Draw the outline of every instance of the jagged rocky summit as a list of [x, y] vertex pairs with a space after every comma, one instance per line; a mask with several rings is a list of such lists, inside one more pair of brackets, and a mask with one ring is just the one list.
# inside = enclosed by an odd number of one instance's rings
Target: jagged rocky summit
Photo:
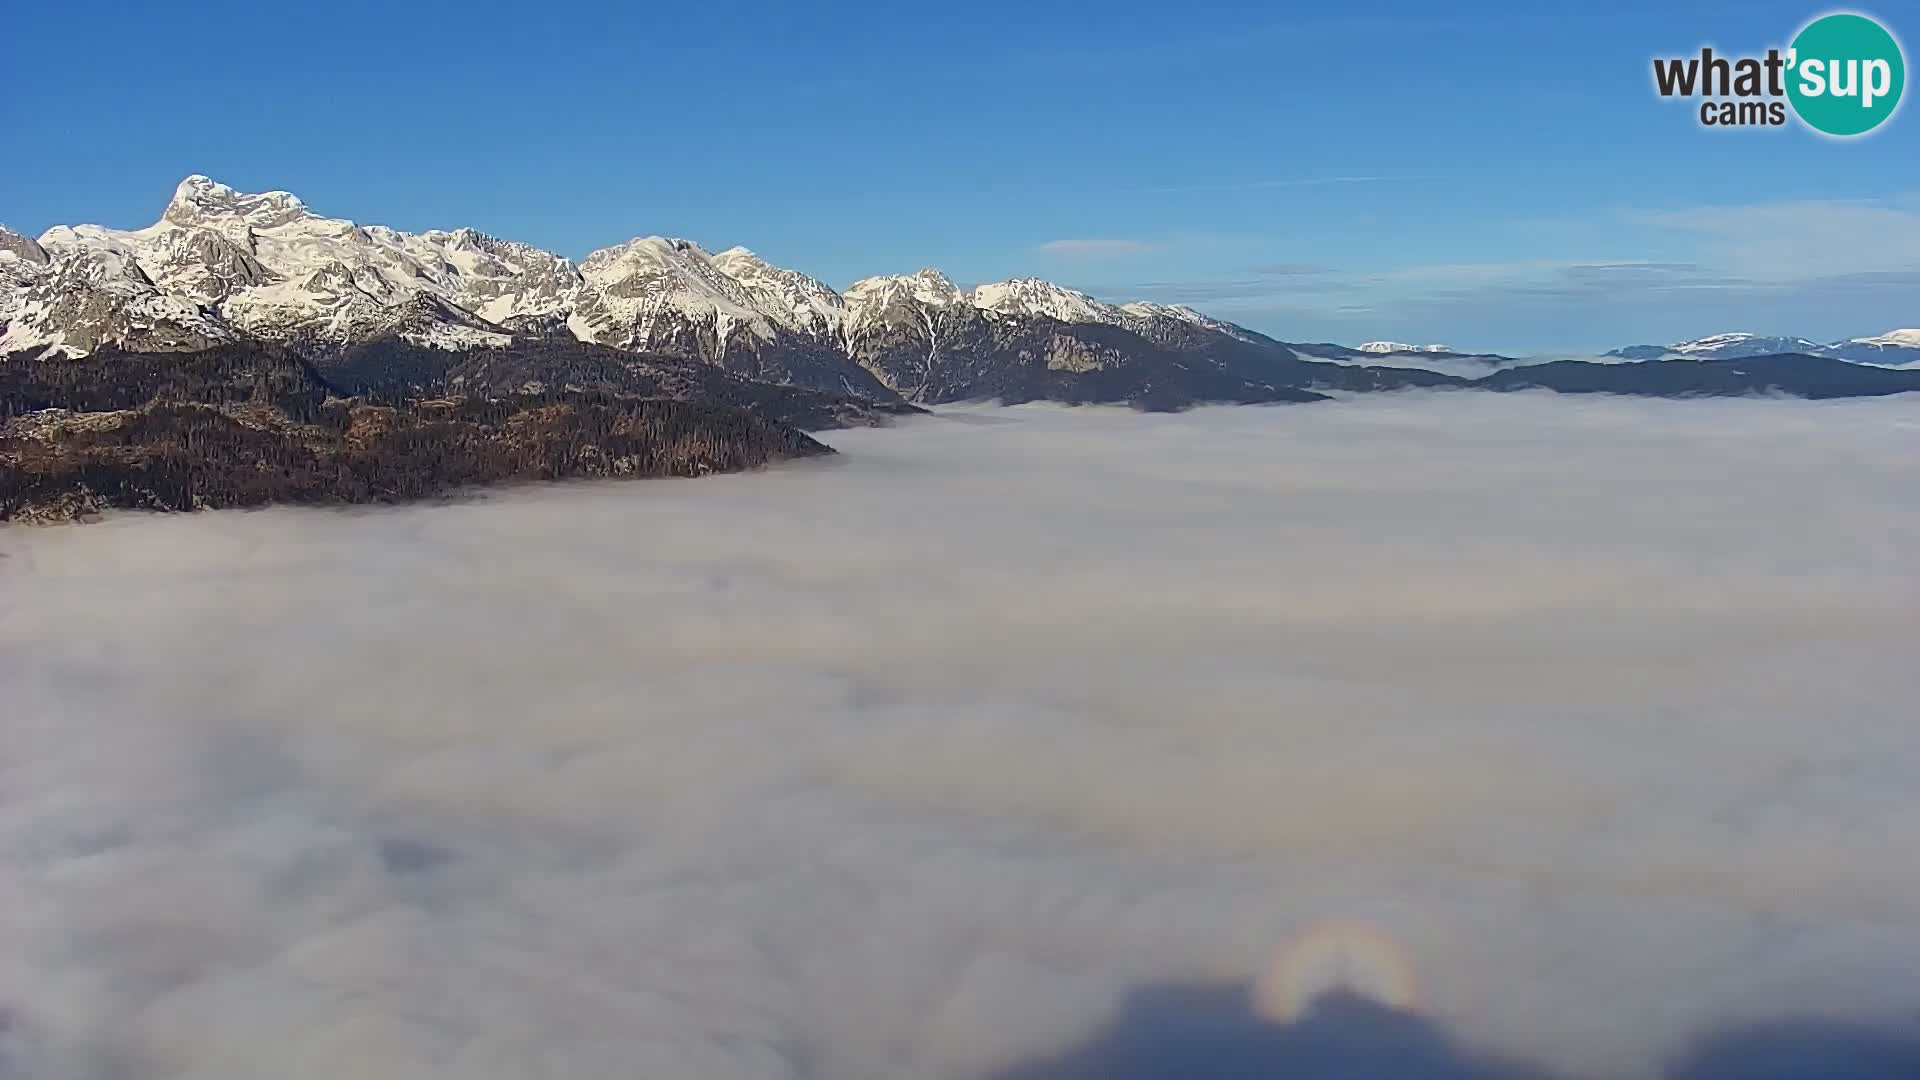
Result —
[[413, 233], [319, 215], [289, 192], [244, 193], [197, 174], [182, 181], [155, 224], [137, 230], [58, 225], [35, 239], [0, 230], [0, 354], [79, 357], [105, 350], [182, 353], [228, 343], [255, 342], [289, 346], [324, 367], [343, 352], [383, 341], [453, 351], [510, 350], [533, 341], [575, 341], [635, 354], [697, 360], [749, 378], [883, 400], [934, 402], [986, 397], [1177, 404], [1197, 400], [1309, 400], [1318, 396], [1247, 362], [1296, 359], [1281, 343], [1183, 307], [1140, 302], [1114, 305], [1040, 279], [1019, 279], [962, 289], [936, 270], [864, 279], [842, 293], [807, 275], [770, 264], [744, 247], [711, 253], [686, 240], [646, 236], [594, 252], [580, 262], [470, 229]]
[[[963, 287], [936, 270], [867, 278], [841, 291], [736, 246], [713, 254], [686, 240], [646, 236], [594, 252], [579, 261], [469, 229], [412, 233], [320, 215], [288, 192], [244, 193], [200, 175], [183, 180], [154, 224], [137, 230], [58, 225], [34, 239], [0, 229], [0, 357], [48, 361], [263, 347], [298, 357], [344, 394], [401, 397], [644, 392], [671, 363], [684, 389], [713, 375], [828, 394], [840, 422], [868, 422], [861, 410], [977, 399], [1128, 403], [1145, 408], [1178, 408], [1202, 402], [1314, 402], [1339, 393], [1431, 387], [1528, 388], [1649, 394], [1774, 392], [1811, 395], [1903, 392], [1912, 373], [1884, 377], [1816, 361], [1862, 361], [1898, 369], [1920, 336], [1906, 330], [1834, 346], [1734, 334], [1618, 358], [1634, 363], [1527, 365], [1522, 361], [1381, 340], [1358, 347], [1289, 344], [1187, 308], [1143, 302], [1115, 304], [1034, 277]], [[1675, 359], [1717, 361], [1790, 352], [1800, 361], [1694, 370], [1662, 366]]]

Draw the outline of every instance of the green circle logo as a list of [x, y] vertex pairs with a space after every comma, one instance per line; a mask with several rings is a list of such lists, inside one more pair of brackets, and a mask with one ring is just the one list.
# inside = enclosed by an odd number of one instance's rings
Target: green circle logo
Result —
[[1824, 16], [1807, 25], [1793, 40], [1789, 54], [1789, 99], [1801, 120], [1816, 130], [1831, 136], [1850, 137], [1868, 133], [1889, 118], [1898, 106], [1904, 85], [1904, 59], [1897, 40], [1877, 22], [1860, 14], [1842, 13]]

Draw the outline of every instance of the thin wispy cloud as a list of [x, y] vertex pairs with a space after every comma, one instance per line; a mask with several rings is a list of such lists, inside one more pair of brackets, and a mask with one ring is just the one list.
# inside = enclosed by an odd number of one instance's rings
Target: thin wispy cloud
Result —
[[1336, 272], [1332, 268], [1319, 264], [1299, 262], [1281, 262], [1260, 265], [1251, 268], [1252, 273], [1269, 276], [1292, 277], [1311, 276]]
[[1567, 273], [1594, 270], [1605, 265], [1624, 272], [1629, 266], [1656, 266], [1661, 264], [1605, 264], [1594, 261], [1517, 260], [1513, 261], [1432, 263], [1373, 270], [1356, 270], [1287, 263], [1256, 266], [1236, 277], [1184, 282], [1159, 280], [1114, 286], [1098, 290], [1103, 295], [1136, 295], [1150, 300], [1258, 309], [1270, 304], [1318, 309], [1372, 309], [1377, 303], [1470, 288], [1511, 288], [1553, 279]]
[[1381, 183], [1416, 182], [1430, 180], [1435, 177], [1420, 175], [1336, 175], [1332, 176], [1270, 178], [1239, 181], [1147, 187], [1132, 190], [1142, 193], [1165, 194], [1222, 192]]
[[1053, 68], [1083, 68], [1106, 73], [1118, 67], [1229, 59], [1237, 55], [1264, 55], [1321, 42], [1426, 34], [1459, 21], [1454, 15], [1417, 15], [1342, 15], [1294, 17], [1198, 30], [1183, 30], [1164, 22], [1156, 24], [1155, 40], [1145, 44], [1107, 45], [1073, 45], [1051, 40], [1042, 47], [1017, 46], [969, 65], [978, 70], [992, 72], [1015, 70], [1027, 75], [1037, 63]]
[[1488, 326], [1507, 326], [1522, 318], [1552, 326], [1555, 312], [1590, 316], [1603, 309], [1621, 316], [1610, 341], [1560, 341], [1559, 349], [1610, 348], [1639, 340], [1676, 341], [1734, 326], [1770, 333], [1835, 336], [1913, 322], [1913, 315], [1887, 315], [1888, 298], [1920, 288], [1920, 202], [1910, 198], [1804, 201], [1616, 210], [1598, 219], [1605, 227], [1551, 220], [1529, 223], [1543, 237], [1558, 235], [1566, 255], [1512, 260], [1456, 261], [1334, 268], [1291, 262], [1252, 265], [1234, 274], [1189, 280], [1159, 279], [1106, 286], [1099, 294], [1184, 303], [1283, 337], [1350, 326], [1355, 334], [1405, 336], [1375, 324], [1374, 315], [1390, 310], [1398, 321], [1427, 329], [1415, 338], [1484, 337]]
[[1117, 258], [1142, 254], [1153, 250], [1153, 245], [1142, 241], [1126, 239], [1068, 238], [1049, 241], [1038, 245], [1038, 251], [1049, 256], [1078, 259], [1096, 259]]
[[1146, 188], [1128, 188], [1140, 194], [1195, 194], [1199, 192], [1253, 192], [1275, 188], [1320, 188], [1345, 184], [1396, 184], [1439, 179], [1425, 175], [1352, 175], [1352, 177], [1267, 177], [1253, 181], [1226, 181], [1222, 183], [1187, 184], [1168, 184]]
[[[1453, 15], [1335, 16], [1294, 17], [1200, 30], [1184, 30], [1160, 22], [1153, 40], [1144, 44], [1074, 44], [1054, 38], [1036, 46], [1025, 39], [1008, 41], [1008, 35], [983, 36], [958, 53], [932, 56], [922, 51], [889, 55], [871, 52], [851, 57], [837, 75], [788, 83], [782, 90], [830, 99], [897, 88], [905, 71], [916, 79], [937, 78], [974, 80], [1002, 85], [1009, 78], [1029, 79], [1038, 65], [1054, 72], [1084, 72], [1095, 77], [1130, 67], [1232, 62], [1235, 57], [1263, 56], [1314, 44], [1387, 36], [1405, 37], [1429, 34], [1462, 21]], [[750, 90], [722, 87], [715, 92], [724, 99], [754, 101]]]
[[1891, 202], [1856, 200], [1811, 200], [1745, 205], [1707, 206], [1678, 209], [1630, 211], [1626, 216], [1628, 223], [1688, 235], [1699, 244], [1703, 258], [1725, 272], [1768, 281], [1794, 280], [1831, 274], [1920, 270], [1920, 208]]

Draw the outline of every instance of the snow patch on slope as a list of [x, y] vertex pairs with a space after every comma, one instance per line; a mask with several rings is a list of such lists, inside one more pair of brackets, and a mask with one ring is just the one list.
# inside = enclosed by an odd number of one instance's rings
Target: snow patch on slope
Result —
[[847, 319], [847, 303], [841, 295], [819, 280], [794, 270], [773, 266], [745, 247], [736, 246], [714, 255], [711, 260], [713, 267], [741, 285], [760, 311], [776, 322], [795, 332], [817, 336], [836, 335]]
[[1035, 278], [1018, 278], [978, 286], [970, 293], [973, 304], [982, 310], [1002, 314], [1032, 317], [1041, 316], [1067, 323], [1123, 324], [1124, 315], [1118, 308], [1101, 302], [1084, 293]]
[[1817, 354], [1824, 350], [1824, 344], [1806, 338], [1767, 336], [1744, 332], [1731, 332], [1718, 334], [1671, 346], [1671, 352], [1682, 356], [1699, 357], [1732, 357], [1800, 352]]
[[1370, 353], [1445, 353], [1454, 351], [1450, 346], [1436, 344], [1416, 345], [1387, 341], [1369, 341], [1356, 346], [1359, 351]]
[[1920, 349], [1920, 329], [1897, 329], [1878, 336], [1849, 339], [1849, 344], [1902, 348]]

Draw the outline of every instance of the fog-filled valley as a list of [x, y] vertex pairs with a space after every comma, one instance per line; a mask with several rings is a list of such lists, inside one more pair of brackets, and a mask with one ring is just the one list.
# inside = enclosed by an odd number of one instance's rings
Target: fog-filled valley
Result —
[[951, 407], [892, 426], [822, 434], [841, 454], [727, 477], [546, 485], [401, 508], [112, 515], [86, 527], [0, 529], [0, 677], [10, 721], [0, 768], [0, 1078], [660, 1077], [681, 1080], [1070, 1080], [1188, 1076], [1611, 1077], [1912, 1076], [1920, 1066], [1920, 664], [1920, 396], [1821, 402], [1411, 392], [1300, 406], [1204, 408], [1173, 414], [1049, 406]]

